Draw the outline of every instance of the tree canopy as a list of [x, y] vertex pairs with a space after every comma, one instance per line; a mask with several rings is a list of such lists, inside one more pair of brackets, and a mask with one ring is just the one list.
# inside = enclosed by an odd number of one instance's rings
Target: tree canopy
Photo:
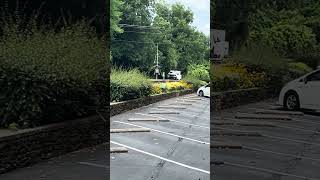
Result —
[[319, 47], [320, 35], [320, 2], [316, 0], [238, 0], [217, 0], [213, 6], [216, 6], [215, 15], [211, 23], [214, 28], [227, 30], [227, 40], [230, 41], [231, 51], [239, 49], [243, 46], [258, 44], [263, 44], [273, 49], [283, 57], [305, 62], [312, 66], [316, 66], [320, 59]]
[[209, 57], [209, 37], [198, 31], [192, 24], [194, 17], [192, 11], [181, 4], [177, 4], [169, 5], [162, 1], [156, 2], [148, 0], [131, 1], [111, 0], [111, 13], [112, 43], [111, 48], [113, 65], [128, 68], [137, 68], [145, 73], [152, 74], [158, 45], [159, 55], [159, 61], [162, 71], [167, 72], [173, 69], [180, 70], [186, 73], [188, 65], [202, 63], [208, 61]]

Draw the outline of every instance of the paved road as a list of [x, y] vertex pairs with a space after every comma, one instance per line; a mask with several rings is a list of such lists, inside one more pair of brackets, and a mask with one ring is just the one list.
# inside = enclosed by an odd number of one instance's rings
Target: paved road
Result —
[[[231, 145], [228, 149], [222, 148], [211, 148], [211, 174], [215, 180], [246, 180], [250, 179], [269, 180], [279, 180], [320, 179], [320, 116], [316, 113], [311, 114], [307, 113], [301, 115], [298, 111], [296, 114], [286, 114], [287, 112], [280, 109], [273, 111], [275, 99], [263, 102], [257, 103], [226, 110], [212, 115], [211, 126], [211, 132], [214, 133], [211, 140], [212, 143], [223, 142], [224, 147]], [[292, 120], [258, 119], [251, 119], [250, 116], [256, 116], [258, 112], [268, 114], [260, 114], [258, 118], [267, 117], [280, 118], [284, 119], [288, 118]], [[251, 134], [251, 136], [244, 136], [244, 133]], [[236, 114], [240, 112], [245, 114]], [[242, 119], [236, 118], [237, 117], [242, 117]]]
[[[193, 94], [164, 101], [145, 107], [122, 114], [111, 118], [111, 129], [132, 128], [147, 128], [152, 130], [149, 132], [125, 133], [111, 133], [111, 147], [125, 147], [129, 150], [128, 153], [119, 153], [111, 154], [110, 160], [111, 180], [166, 180], [170, 179], [179, 180], [210, 180], [209, 169], [210, 154], [209, 145], [210, 139], [209, 116], [209, 98], [193, 98], [197, 95]], [[171, 120], [168, 122], [138, 122], [127, 121], [131, 119], [154, 119]], [[180, 114], [164, 114], [169, 111]], [[174, 107], [168, 109], [167, 106]]]

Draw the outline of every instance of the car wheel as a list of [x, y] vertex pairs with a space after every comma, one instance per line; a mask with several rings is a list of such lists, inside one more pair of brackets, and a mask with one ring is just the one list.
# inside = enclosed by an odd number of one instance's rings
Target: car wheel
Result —
[[199, 91], [199, 96], [203, 97], [204, 95], [203, 91]]
[[296, 110], [300, 109], [300, 101], [298, 96], [295, 92], [291, 92], [289, 93], [285, 96], [284, 105], [285, 109], [290, 110]]

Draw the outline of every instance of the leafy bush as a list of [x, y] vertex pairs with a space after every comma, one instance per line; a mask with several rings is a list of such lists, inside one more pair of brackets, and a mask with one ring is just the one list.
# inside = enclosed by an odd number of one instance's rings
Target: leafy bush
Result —
[[210, 80], [209, 71], [209, 67], [206, 65], [202, 64], [194, 65], [196, 64], [192, 64], [188, 66], [188, 75], [198, 79], [202, 81], [209, 82]]
[[243, 89], [257, 87], [262, 87], [266, 85], [265, 83], [266, 81], [266, 77], [265, 73], [261, 72], [249, 72], [246, 67], [242, 64], [237, 64], [229, 63], [231, 64], [216, 65], [212, 65], [211, 74], [213, 91], [221, 91], [239, 89]]
[[301, 62], [292, 62], [290, 63], [289, 64], [289, 69], [290, 77], [292, 77], [294, 79], [299, 77], [307, 73], [312, 71], [312, 68], [311, 68], [307, 65]]
[[152, 89], [151, 94], [162, 94], [163, 93], [163, 89], [161, 87], [160, 83], [153, 83], [152, 85]]
[[184, 77], [183, 80], [184, 81], [190, 84], [192, 84], [193, 91], [194, 90], [196, 90], [202, 86], [206, 85], [207, 83], [207, 82], [200, 80], [190, 75], [188, 75]]
[[12, 16], [6, 16], [1, 19], [0, 31], [2, 34], [0, 38], [0, 117], [1, 127], [7, 127], [14, 122], [21, 127], [31, 127], [84, 116], [92, 113], [92, 109], [104, 104], [108, 101], [107, 94], [107, 52], [104, 40], [96, 37], [94, 30], [84, 21], [71, 25], [67, 24], [61, 28], [39, 25], [36, 19], [31, 18], [29, 22], [22, 21]]
[[118, 68], [116, 69], [112, 69], [110, 78], [111, 96], [111, 101], [123, 101], [131, 99], [139, 98], [144, 96], [148, 96], [151, 94], [152, 90], [152, 84], [148, 77], [140, 72], [136, 69], [128, 70]]
[[171, 92], [176, 91], [187, 90], [192, 89], [193, 85], [184, 81], [179, 81], [181, 82], [172, 82], [158, 83], [154, 83], [152, 86], [152, 94], [158, 94]]
[[274, 88], [280, 88], [286, 82], [288, 78], [286, 78], [288, 73], [288, 60], [280, 57], [276, 51], [265, 45], [261, 43], [257, 43], [242, 48], [237, 52], [235, 54], [229, 62], [239, 64], [244, 64], [249, 73], [265, 73], [266, 79], [264, 83], [267, 87]]

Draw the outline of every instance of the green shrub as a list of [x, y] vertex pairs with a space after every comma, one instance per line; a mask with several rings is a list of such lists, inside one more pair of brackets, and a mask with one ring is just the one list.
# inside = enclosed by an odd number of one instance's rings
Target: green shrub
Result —
[[206, 85], [207, 83], [207, 82], [200, 80], [197, 78], [190, 75], [188, 75], [184, 77], [183, 80], [188, 83], [191, 84], [192, 84], [193, 91], [194, 90], [196, 90], [202, 86]]
[[28, 22], [20, 21], [12, 16], [2, 17], [0, 29], [1, 34], [0, 39], [0, 117], [1, 127], [8, 127], [11, 123], [16, 123], [21, 127], [32, 127], [41, 125], [75, 118], [85, 116], [92, 113], [92, 110], [103, 104], [105, 105], [108, 100], [107, 91], [107, 52], [104, 40], [97, 37], [95, 31], [84, 21], [71, 25], [66, 24], [64, 27], [58, 28], [48, 26], [39, 25], [36, 19], [32, 19]]
[[151, 94], [152, 88], [152, 84], [148, 77], [143, 74], [136, 69], [129, 70], [119, 69], [112, 69], [110, 78], [111, 96], [111, 101], [123, 101], [138, 98], [145, 96], [149, 96]]
[[202, 64], [195, 65], [197, 64], [192, 64], [188, 66], [188, 75], [193, 77], [202, 81], [209, 82], [210, 82], [209, 69], [210, 68], [206, 65]]
[[312, 68], [305, 64], [301, 62], [292, 62], [290, 63], [289, 64], [289, 69], [290, 77], [294, 79], [295, 79], [307, 73], [312, 71]]
[[265, 83], [267, 87], [277, 89], [283, 86], [283, 84], [287, 81], [288, 69], [288, 60], [280, 57], [276, 51], [265, 45], [257, 42], [257, 43], [242, 48], [237, 52], [235, 54], [230, 61], [236, 63], [244, 64], [249, 73], [266, 73], [266, 79]]

